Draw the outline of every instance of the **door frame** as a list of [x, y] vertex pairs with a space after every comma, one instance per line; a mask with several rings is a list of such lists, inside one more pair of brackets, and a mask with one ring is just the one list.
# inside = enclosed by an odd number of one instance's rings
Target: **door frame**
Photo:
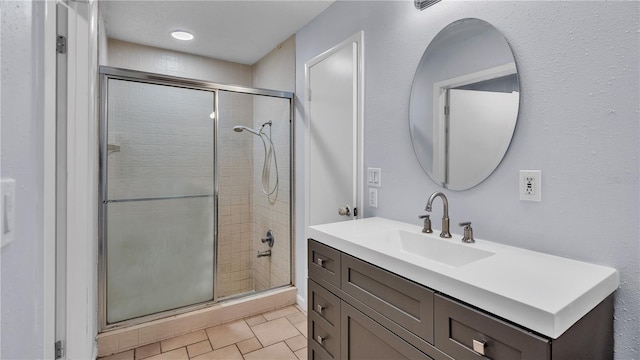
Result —
[[364, 147], [363, 143], [364, 123], [363, 119], [364, 113], [364, 31], [359, 31], [341, 42], [306, 62], [305, 65], [305, 81], [304, 110], [305, 118], [308, 122], [305, 133], [305, 187], [308, 191], [305, 191], [305, 239], [310, 221], [309, 217], [310, 197], [309, 193], [310, 185], [310, 141], [311, 137], [310, 114], [310, 91], [311, 82], [310, 75], [311, 67], [317, 64], [343, 49], [347, 47], [351, 47], [356, 46], [356, 63], [353, 96], [356, 101], [356, 106], [354, 107], [353, 122], [355, 138], [354, 141], [354, 189], [355, 199], [354, 203], [358, 210], [358, 215], [354, 219], [362, 218], [363, 210], [363, 159]]
[[[55, 344], [49, 343], [49, 338], [61, 342], [62, 348], [61, 358], [97, 358], [96, 324], [97, 294], [97, 271], [95, 264], [97, 257], [97, 247], [94, 240], [97, 236], [97, 213], [94, 209], [97, 202], [97, 125], [97, 63], [98, 44], [97, 30], [98, 2], [74, 1], [46, 1], [56, 8], [51, 31], [46, 34], [53, 47], [56, 68], [54, 126], [45, 136], [50, 143], [44, 147], [52, 150], [45, 159], [49, 170], [47, 182], [53, 182], [55, 204], [44, 205], [50, 211], [55, 211], [53, 255], [55, 275], [52, 280], [47, 279], [46, 287], [50, 287], [49, 281], [53, 281], [54, 296], [53, 315], [46, 314], [45, 318], [54, 317], [53, 335], [46, 332], [46, 358], [55, 358]], [[58, 34], [66, 37], [66, 50], [57, 54], [55, 46]]]
[[43, 358], [48, 359], [55, 358], [56, 324], [56, 197], [57, 193], [56, 186], [56, 170], [57, 164], [56, 155], [57, 137], [56, 133], [57, 59], [56, 47], [57, 25], [57, 6], [55, 1], [44, 1], [44, 13], [43, 51], [44, 65], [43, 88], [44, 92], [43, 105], [43, 129], [44, 197], [43, 210], [44, 214], [43, 255], [44, 284], [43, 315]]

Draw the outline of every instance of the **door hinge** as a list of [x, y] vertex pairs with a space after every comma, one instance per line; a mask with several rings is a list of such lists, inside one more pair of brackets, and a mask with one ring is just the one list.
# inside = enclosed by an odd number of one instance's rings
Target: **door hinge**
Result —
[[67, 50], [67, 40], [65, 36], [59, 35], [58, 37], [57, 35], [56, 48], [57, 53], [61, 54], [65, 54]]
[[308, 90], [308, 101], [311, 101], [311, 96], [312, 98], [311, 93], [312, 91], [310, 87]]
[[449, 115], [450, 110], [449, 106], [445, 106], [444, 109], [444, 113], [445, 115]]
[[62, 341], [56, 341], [55, 344], [55, 359], [60, 359], [64, 357], [64, 346]]
[[358, 211], [357, 207], [354, 207], [353, 212], [354, 217], [356, 217], [358, 215]]

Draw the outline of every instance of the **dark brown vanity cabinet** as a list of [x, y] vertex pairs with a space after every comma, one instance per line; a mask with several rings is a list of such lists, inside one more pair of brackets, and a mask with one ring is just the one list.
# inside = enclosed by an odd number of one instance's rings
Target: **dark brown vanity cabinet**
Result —
[[436, 294], [435, 305], [437, 311], [434, 322], [436, 346], [456, 359], [478, 359], [478, 354], [482, 354], [486, 357], [492, 359], [550, 359], [550, 341], [478, 311]]
[[453, 359], [519, 359], [523, 360], [566, 359], [613, 359], [613, 295], [610, 296], [557, 339], [550, 339], [463, 303], [383, 269], [310, 239], [309, 246], [308, 317], [309, 359], [434, 359], [438, 360]]

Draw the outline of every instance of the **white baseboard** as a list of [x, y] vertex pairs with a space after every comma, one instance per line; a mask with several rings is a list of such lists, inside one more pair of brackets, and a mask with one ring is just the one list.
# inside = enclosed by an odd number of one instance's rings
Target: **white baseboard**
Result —
[[306, 298], [302, 297], [301, 295], [297, 295], [296, 300], [297, 298], [297, 303], [300, 307], [306, 311], [307, 307], [307, 305]]

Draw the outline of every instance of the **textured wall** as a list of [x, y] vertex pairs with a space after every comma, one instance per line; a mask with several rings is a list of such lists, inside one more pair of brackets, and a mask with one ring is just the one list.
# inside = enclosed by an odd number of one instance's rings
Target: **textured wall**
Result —
[[[637, 2], [443, 2], [418, 12], [411, 2], [359, 2], [339, 1], [296, 34], [296, 93], [304, 95], [304, 63], [361, 29], [365, 31], [365, 166], [382, 167], [383, 187], [379, 189], [379, 208], [365, 208], [365, 216], [380, 216], [418, 224], [417, 215], [422, 213], [429, 194], [440, 189], [424, 174], [413, 153], [408, 128], [408, 101], [414, 73], [422, 54], [435, 35], [450, 22], [467, 17], [476, 17], [489, 22], [502, 32], [513, 49], [520, 74], [522, 98], [519, 118], [512, 144], [502, 163], [489, 179], [472, 189], [459, 192], [445, 191], [449, 199], [451, 222], [472, 221], [476, 237], [506, 244], [613, 267], [621, 272], [621, 285], [616, 294], [615, 331], [616, 359], [640, 359], [640, 255], [638, 170], [639, 166], [639, 53], [638, 24], [639, 7]], [[524, 202], [518, 200], [518, 172], [522, 169], [542, 169], [542, 203]], [[297, 99], [296, 152], [303, 155], [305, 123], [302, 99]], [[302, 157], [297, 157], [297, 209], [304, 209], [304, 165]], [[297, 217], [296, 258], [303, 259], [306, 249], [303, 218]], [[304, 296], [304, 262], [297, 267], [298, 296]], [[441, 210], [437, 207], [433, 214], [438, 219]]]
[[1, 359], [37, 359], [43, 356], [43, 298], [43, 273], [43, 218], [43, 178], [44, 174], [42, 108], [43, 94], [40, 88], [42, 80], [36, 74], [42, 74], [42, 60], [37, 57], [39, 49], [42, 45], [42, 29], [38, 27], [43, 21], [44, 4], [26, 1], [2, 1], [0, 5], [2, 58], [1, 63], [2, 128], [1, 133], [2, 138], [1, 177], [16, 179], [15, 233], [14, 241], [1, 249], [0, 324]]

